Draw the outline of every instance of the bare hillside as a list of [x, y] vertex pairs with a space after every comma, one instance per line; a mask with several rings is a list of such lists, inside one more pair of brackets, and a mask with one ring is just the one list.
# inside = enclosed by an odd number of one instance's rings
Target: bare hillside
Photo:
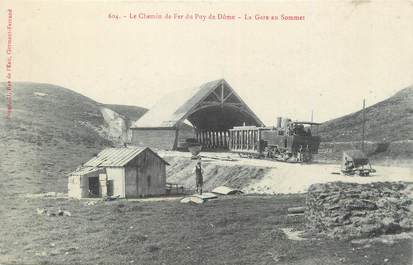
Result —
[[[62, 87], [48, 84], [17, 82], [13, 84], [13, 108], [11, 118], [6, 121], [4, 113], [0, 119], [0, 147], [3, 151], [0, 155], [0, 189], [8, 193], [32, 192], [56, 190], [65, 191], [67, 181], [65, 175], [103, 148], [115, 145], [117, 140], [126, 132], [122, 131], [129, 126], [123, 116], [136, 111], [135, 107], [125, 106], [123, 115], [109, 109], [108, 107], [78, 93]], [[1, 93], [0, 98], [1, 111], [5, 113], [6, 100], [5, 95]], [[0, 89], [5, 92], [5, 83], [0, 83]]]
[[[385, 100], [366, 108], [365, 143], [365, 153], [376, 162], [389, 165], [396, 164], [409, 165], [413, 157], [412, 151], [413, 145], [413, 85], [400, 91], [393, 96]], [[342, 151], [350, 149], [361, 149], [362, 129], [362, 110], [324, 123], [319, 127], [319, 133], [323, 141], [320, 146], [320, 152], [319, 159], [328, 161], [341, 159]]]
[[[13, 83], [13, 107], [11, 119], [6, 120], [3, 114], [0, 120], [0, 147], [2, 151], [0, 155], [0, 190], [6, 194], [31, 193], [50, 191], [58, 191], [65, 192], [67, 183], [66, 174], [73, 170], [83, 162], [105, 147], [121, 144], [128, 136], [128, 129], [131, 122], [138, 119], [147, 110], [141, 107], [102, 104], [80, 94], [59, 86], [45, 84], [22, 82]], [[367, 140], [373, 139], [382, 140], [382, 134], [387, 140], [412, 139], [412, 98], [412, 88], [406, 88], [394, 96], [367, 109]], [[359, 112], [323, 124], [320, 129], [323, 138], [328, 141], [347, 140], [354, 140], [353, 135], [360, 134], [361, 113]], [[241, 187], [248, 178], [241, 177], [245, 175], [262, 176], [263, 174], [254, 168], [250, 173], [241, 168], [228, 168], [229, 171], [216, 172], [212, 165], [209, 170], [219, 177], [223, 173], [231, 172], [232, 177], [224, 180], [219, 179], [220, 183], [228, 183]], [[406, 144], [394, 141], [383, 149], [383, 145], [372, 148], [372, 154], [380, 148], [385, 151], [380, 153], [390, 157], [409, 157], [412, 152], [405, 148]], [[177, 178], [173, 180], [185, 183], [191, 180], [177, 177], [176, 172], [184, 173], [185, 162], [176, 161], [168, 173]], [[331, 159], [335, 153], [339, 154], [341, 149], [335, 145], [326, 147], [334, 153], [326, 153], [326, 159]], [[0, 98], [1, 111], [5, 113], [6, 100], [5, 95], [1, 93]], [[213, 186], [218, 183], [214, 177], [208, 182]], [[0, 82], [0, 89], [5, 90], [5, 84]], [[186, 175], [191, 175], [189, 170]]]
[[[409, 140], [413, 140], [413, 85], [400, 91], [393, 96], [385, 100], [366, 108], [366, 139], [370, 141], [387, 142]], [[362, 111], [360, 111], [323, 123], [319, 129], [320, 135], [325, 142], [345, 142], [361, 140], [362, 130]]]

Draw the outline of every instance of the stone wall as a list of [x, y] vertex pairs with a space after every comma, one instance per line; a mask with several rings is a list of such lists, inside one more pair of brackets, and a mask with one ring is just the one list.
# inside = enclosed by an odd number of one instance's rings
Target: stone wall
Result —
[[380, 182], [368, 184], [357, 184], [353, 183], [331, 182], [333, 183], [317, 184], [311, 185], [308, 191], [306, 201], [306, 209], [305, 213], [307, 221], [307, 227], [309, 231], [323, 234], [331, 238], [346, 239], [361, 237], [366, 237], [399, 232], [412, 229], [412, 199], [411, 192], [413, 189], [413, 184], [400, 183]]

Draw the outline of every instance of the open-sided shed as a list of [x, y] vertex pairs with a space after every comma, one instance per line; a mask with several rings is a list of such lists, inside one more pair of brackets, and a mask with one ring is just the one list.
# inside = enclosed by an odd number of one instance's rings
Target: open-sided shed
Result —
[[164, 194], [166, 183], [166, 166], [168, 163], [150, 148], [125, 147], [123, 148], [109, 148], [104, 150], [88, 161], [69, 175], [68, 190], [69, 197], [81, 198], [90, 197], [119, 196], [121, 198], [130, 198]]
[[[224, 79], [220, 79], [206, 83], [196, 88], [177, 91], [163, 98], [152, 108], [147, 112], [131, 127], [132, 131], [132, 144], [137, 145], [154, 147], [162, 149], [177, 149], [182, 142], [189, 138], [195, 138], [201, 143], [203, 147], [209, 149], [224, 148], [228, 147], [228, 138], [229, 134], [228, 130], [236, 126], [247, 125], [260, 126], [264, 125], [260, 120], [234, 90]], [[184, 122], [187, 121], [194, 127], [191, 127]]]

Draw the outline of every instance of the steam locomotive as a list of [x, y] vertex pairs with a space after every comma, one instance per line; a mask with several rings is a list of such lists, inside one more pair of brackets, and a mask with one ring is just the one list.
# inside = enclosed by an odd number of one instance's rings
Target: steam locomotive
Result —
[[241, 156], [255, 158], [264, 158], [288, 162], [311, 162], [313, 154], [317, 154], [319, 146], [321, 140], [319, 136], [314, 136], [312, 130], [318, 127], [319, 123], [309, 122], [293, 122], [289, 119], [285, 119], [277, 118], [277, 125], [273, 127], [239, 126], [229, 130], [229, 151], [237, 153]]

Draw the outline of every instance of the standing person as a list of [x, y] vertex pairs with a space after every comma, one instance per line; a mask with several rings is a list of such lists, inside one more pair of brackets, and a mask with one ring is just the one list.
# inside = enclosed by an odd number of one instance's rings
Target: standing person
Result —
[[201, 164], [201, 159], [200, 157], [196, 164], [194, 169], [196, 180], [196, 191], [201, 195], [202, 195], [203, 177], [203, 171], [204, 171]]
[[298, 152], [297, 154], [299, 163], [300, 162], [303, 162], [303, 148], [301, 144]]

